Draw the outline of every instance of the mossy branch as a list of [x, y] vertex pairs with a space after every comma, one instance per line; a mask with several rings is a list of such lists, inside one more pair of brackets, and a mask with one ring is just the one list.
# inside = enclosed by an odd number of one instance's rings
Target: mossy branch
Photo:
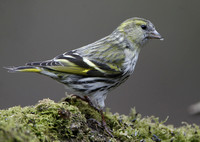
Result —
[[180, 128], [175, 128], [171, 125], [167, 126], [163, 123], [166, 121], [160, 122], [159, 123], [159, 119], [153, 116], [149, 117], [141, 117], [133, 108], [129, 116], [113, 114], [107, 110], [104, 114], [108, 127], [112, 130], [113, 138], [105, 132], [101, 125], [101, 117], [99, 113], [85, 102], [81, 100], [74, 97], [66, 97], [62, 102], [56, 103], [50, 99], [46, 99], [39, 101], [39, 103], [34, 106], [22, 107], [24, 108], [18, 106], [10, 108], [6, 110], [0, 110], [0, 142], [10, 142], [14, 142], [18, 141], [21, 142], [28, 141], [32, 142], [47, 141], [74, 141], [72, 142], [79, 141], [111, 141], [115, 142], [122, 141], [145, 142], [200, 142], [200, 128], [196, 125], [191, 125], [184, 123]]

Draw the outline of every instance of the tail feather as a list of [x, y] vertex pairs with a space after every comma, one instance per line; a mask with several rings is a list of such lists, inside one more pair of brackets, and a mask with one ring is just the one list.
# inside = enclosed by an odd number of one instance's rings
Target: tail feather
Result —
[[21, 66], [17, 67], [3, 67], [9, 71], [7, 72], [12, 72], [10, 73], [17, 72], [41, 72], [42, 70], [43, 69], [39, 67], [29, 66]]

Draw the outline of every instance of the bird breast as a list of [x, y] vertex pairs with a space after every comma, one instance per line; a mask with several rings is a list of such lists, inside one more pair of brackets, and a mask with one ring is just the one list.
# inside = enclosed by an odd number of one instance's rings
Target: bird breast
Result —
[[125, 60], [123, 64], [124, 70], [124, 74], [128, 74], [129, 75], [133, 73], [136, 63], [138, 59], [139, 51], [140, 53], [140, 48], [137, 48], [133, 50], [127, 49], [124, 50], [125, 56]]

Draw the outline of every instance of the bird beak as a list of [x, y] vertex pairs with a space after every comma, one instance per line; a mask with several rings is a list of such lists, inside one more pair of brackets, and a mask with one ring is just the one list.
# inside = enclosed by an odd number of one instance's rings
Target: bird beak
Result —
[[151, 32], [150, 32], [148, 36], [148, 38], [153, 39], [157, 39], [164, 40], [164, 38], [155, 30]]

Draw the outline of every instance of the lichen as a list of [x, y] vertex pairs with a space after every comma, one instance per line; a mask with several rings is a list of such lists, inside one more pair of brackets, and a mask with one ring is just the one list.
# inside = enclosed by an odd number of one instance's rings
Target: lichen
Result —
[[22, 142], [26, 141], [35, 142], [44, 141], [49, 142], [54, 141], [58, 142], [63, 141], [70, 141], [72, 142], [81, 141], [85, 142], [90, 141], [100, 141], [121, 142], [121, 141], [134, 142], [200, 142], [200, 131], [199, 126], [195, 125], [196, 124], [191, 125], [184, 122], [182, 127], [176, 128], [172, 125], [165, 125], [165, 121], [159, 121], [159, 118], [153, 116], [149, 117], [142, 117], [141, 114], [138, 114], [135, 109], [132, 109], [129, 115], [121, 115], [117, 113], [113, 114], [107, 109], [104, 114], [107, 125], [112, 132], [114, 137], [111, 137], [104, 129], [101, 125], [101, 116], [98, 111], [93, 108], [86, 102], [76, 98], [77, 97], [68, 97], [57, 103], [49, 99], [45, 99], [40, 101], [34, 106], [21, 107], [19, 106], [12, 107], [5, 110], [0, 110], [0, 142]]

